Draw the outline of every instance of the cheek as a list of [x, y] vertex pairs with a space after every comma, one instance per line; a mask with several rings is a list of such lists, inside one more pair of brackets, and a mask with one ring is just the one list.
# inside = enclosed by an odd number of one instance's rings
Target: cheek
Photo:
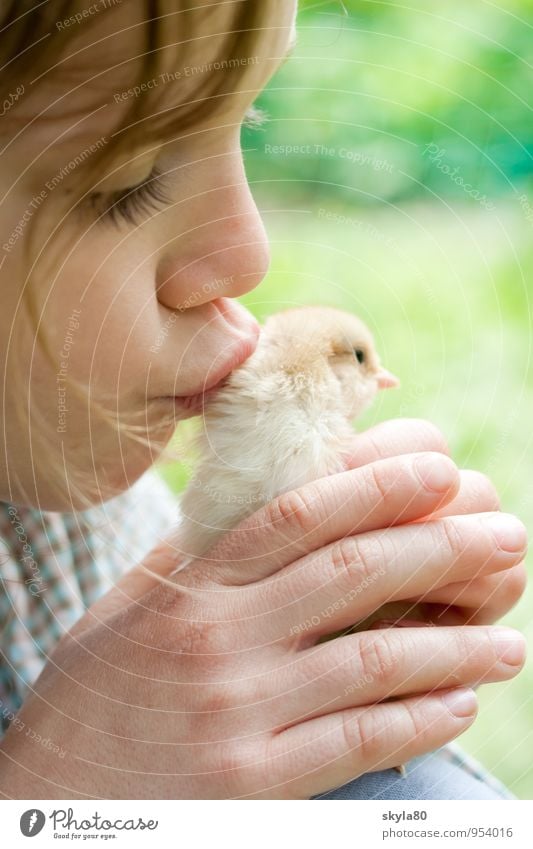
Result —
[[372, 379], [365, 378], [357, 383], [357, 389], [356, 393], [357, 403], [357, 408], [356, 412], [360, 413], [372, 403], [377, 393], [377, 382]]
[[351, 419], [359, 415], [371, 404], [375, 397], [377, 389], [377, 385], [374, 380], [363, 377], [351, 367], [342, 368], [337, 371], [337, 378], [340, 385], [344, 410], [346, 416]]
[[146, 252], [124, 247], [114, 250], [108, 250], [94, 239], [87, 238], [68, 261], [55, 282], [42, 318], [51, 335], [52, 354], [59, 364], [66, 359], [69, 376], [90, 385], [92, 389], [123, 394], [133, 380], [142, 389], [145, 372], [148, 366], [148, 350], [159, 331], [161, 321], [160, 310], [155, 293], [154, 264], [146, 260]]

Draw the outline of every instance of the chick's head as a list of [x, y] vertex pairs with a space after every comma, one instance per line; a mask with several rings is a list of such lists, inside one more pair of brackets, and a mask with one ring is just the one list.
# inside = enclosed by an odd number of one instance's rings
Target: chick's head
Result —
[[279, 355], [283, 350], [284, 369], [299, 376], [307, 375], [310, 380], [315, 379], [327, 398], [339, 397], [343, 413], [349, 420], [358, 417], [371, 403], [379, 389], [397, 386], [399, 382], [397, 378], [381, 366], [373, 337], [367, 326], [357, 316], [333, 308], [315, 306], [288, 310], [271, 316], [265, 326], [265, 334], [269, 341], [271, 354], [277, 349]]

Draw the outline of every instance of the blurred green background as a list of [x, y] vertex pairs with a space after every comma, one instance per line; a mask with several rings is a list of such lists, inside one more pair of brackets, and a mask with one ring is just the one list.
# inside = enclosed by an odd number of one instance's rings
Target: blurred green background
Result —
[[[323, 303], [355, 311], [373, 328], [383, 363], [401, 377], [402, 389], [383, 394], [361, 424], [363, 428], [387, 417], [426, 417], [441, 426], [459, 465], [488, 472], [500, 491], [503, 510], [515, 512], [533, 528], [533, 379], [531, 367], [533, 240], [533, 11], [530, 2], [491, 3], [417, 0], [409, 5], [345, 0], [341, 2], [300, 4], [297, 48], [256, 103], [269, 117], [260, 128], [244, 130], [243, 143], [248, 176], [271, 240], [273, 265], [263, 285], [242, 299], [260, 319], [291, 304]], [[533, 658], [517, 680], [480, 689], [480, 718], [460, 740], [465, 748], [494, 772], [520, 798], [533, 799]], [[531, 588], [505, 621], [532, 636], [533, 592]], [[174, 489], [182, 488], [187, 473], [176, 465], [162, 470]]]

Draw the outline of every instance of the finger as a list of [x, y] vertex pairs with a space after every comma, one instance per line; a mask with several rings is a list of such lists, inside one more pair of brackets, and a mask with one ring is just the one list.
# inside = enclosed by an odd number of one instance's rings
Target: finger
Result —
[[500, 502], [497, 491], [488, 477], [479, 472], [471, 470], [460, 470], [460, 487], [456, 496], [444, 506], [440, 508], [432, 514], [432, 518], [470, 513], [489, 512], [500, 510]]
[[229, 585], [249, 583], [265, 578], [302, 555], [348, 535], [385, 527], [402, 522], [408, 522], [434, 511], [457, 493], [459, 484], [458, 470], [450, 459], [438, 453], [423, 453], [386, 459], [360, 468], [323, 478], [280, 496], [258, 511], [221, 539], [204, 560], [219, 567], [219, 581]]
[[514, 516], [500, 513], [487, 513], [451, 517], [348, 537], [294, 563], [279, 573], [277, 581], [264, 584], [262, 590], [262, 605], [279, 605], [282, 598], [290, 599], [267, 624], [268, 628], [289, 629], [289, 635], [315, 639], [351, 626], [390, 602], [410, 598], [423, 599], [428, 592], [465, 578], [472, 579], [515, 566], [523, 559], [527, 541], [526, 531], [522, 523]]
[[448, 455], [449, 451], [445, 438], [438, 428], [429, 421], [415, 419], [392, 419], [384, 422], [354, 436], [345, 453], [345, 458], [349, 468], [356, 468], [380, 460], [400, 455], [418, 452], [436, 452]]
[[415, 757], [438, 748], [463, 732], [474, 720], [477, 709], [476, 695], [472, 690], [460, 688], [363, 708], [353, 708], [306, 721], [281, 732], [274, 738], [270, 751], [278, 766], [276, 773], [279, 778], [265, 793], [275, 792], [287, 798], [308, 798], [340, 786], [364, 773], [387, 769], [408, 761]]
[[505, 615], [516, 604], [523, 594], [527, 583], [527, 570], [523, 562], [507, 570], [478, 578], [469, 582], [456, 582], [425, 594], [424, 602], [435, 606], [434, 615], [429, 611], [433, 624], [446, 624], [450, 614], [465, 624], [490, 624]]
[[[279, 670], [276, 685], [283, 695], [278, 705], [274, 701], [273, 712], [281, 723], [289, 724], [351, 707], [359, 707], [394, 697], [413, 695], [452, 687], [507, 680], [517, 675], [524, 663], [526, 648], [525, 640], [519, 632], [506, 628], [447, 627], [443, 628], [424, 627], [362, 632], [327, 642], [301, 652]], [[294, 687], [294, 681], [305, 683]]]

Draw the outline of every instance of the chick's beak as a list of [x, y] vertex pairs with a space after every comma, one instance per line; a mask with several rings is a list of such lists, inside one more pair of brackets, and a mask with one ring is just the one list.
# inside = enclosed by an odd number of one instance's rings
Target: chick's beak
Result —
[[379, 389], [398, 387], [401, 384], [398, 378], [390, 372], [384, 368], [380, 366], [376, 374], [378, 386]]

